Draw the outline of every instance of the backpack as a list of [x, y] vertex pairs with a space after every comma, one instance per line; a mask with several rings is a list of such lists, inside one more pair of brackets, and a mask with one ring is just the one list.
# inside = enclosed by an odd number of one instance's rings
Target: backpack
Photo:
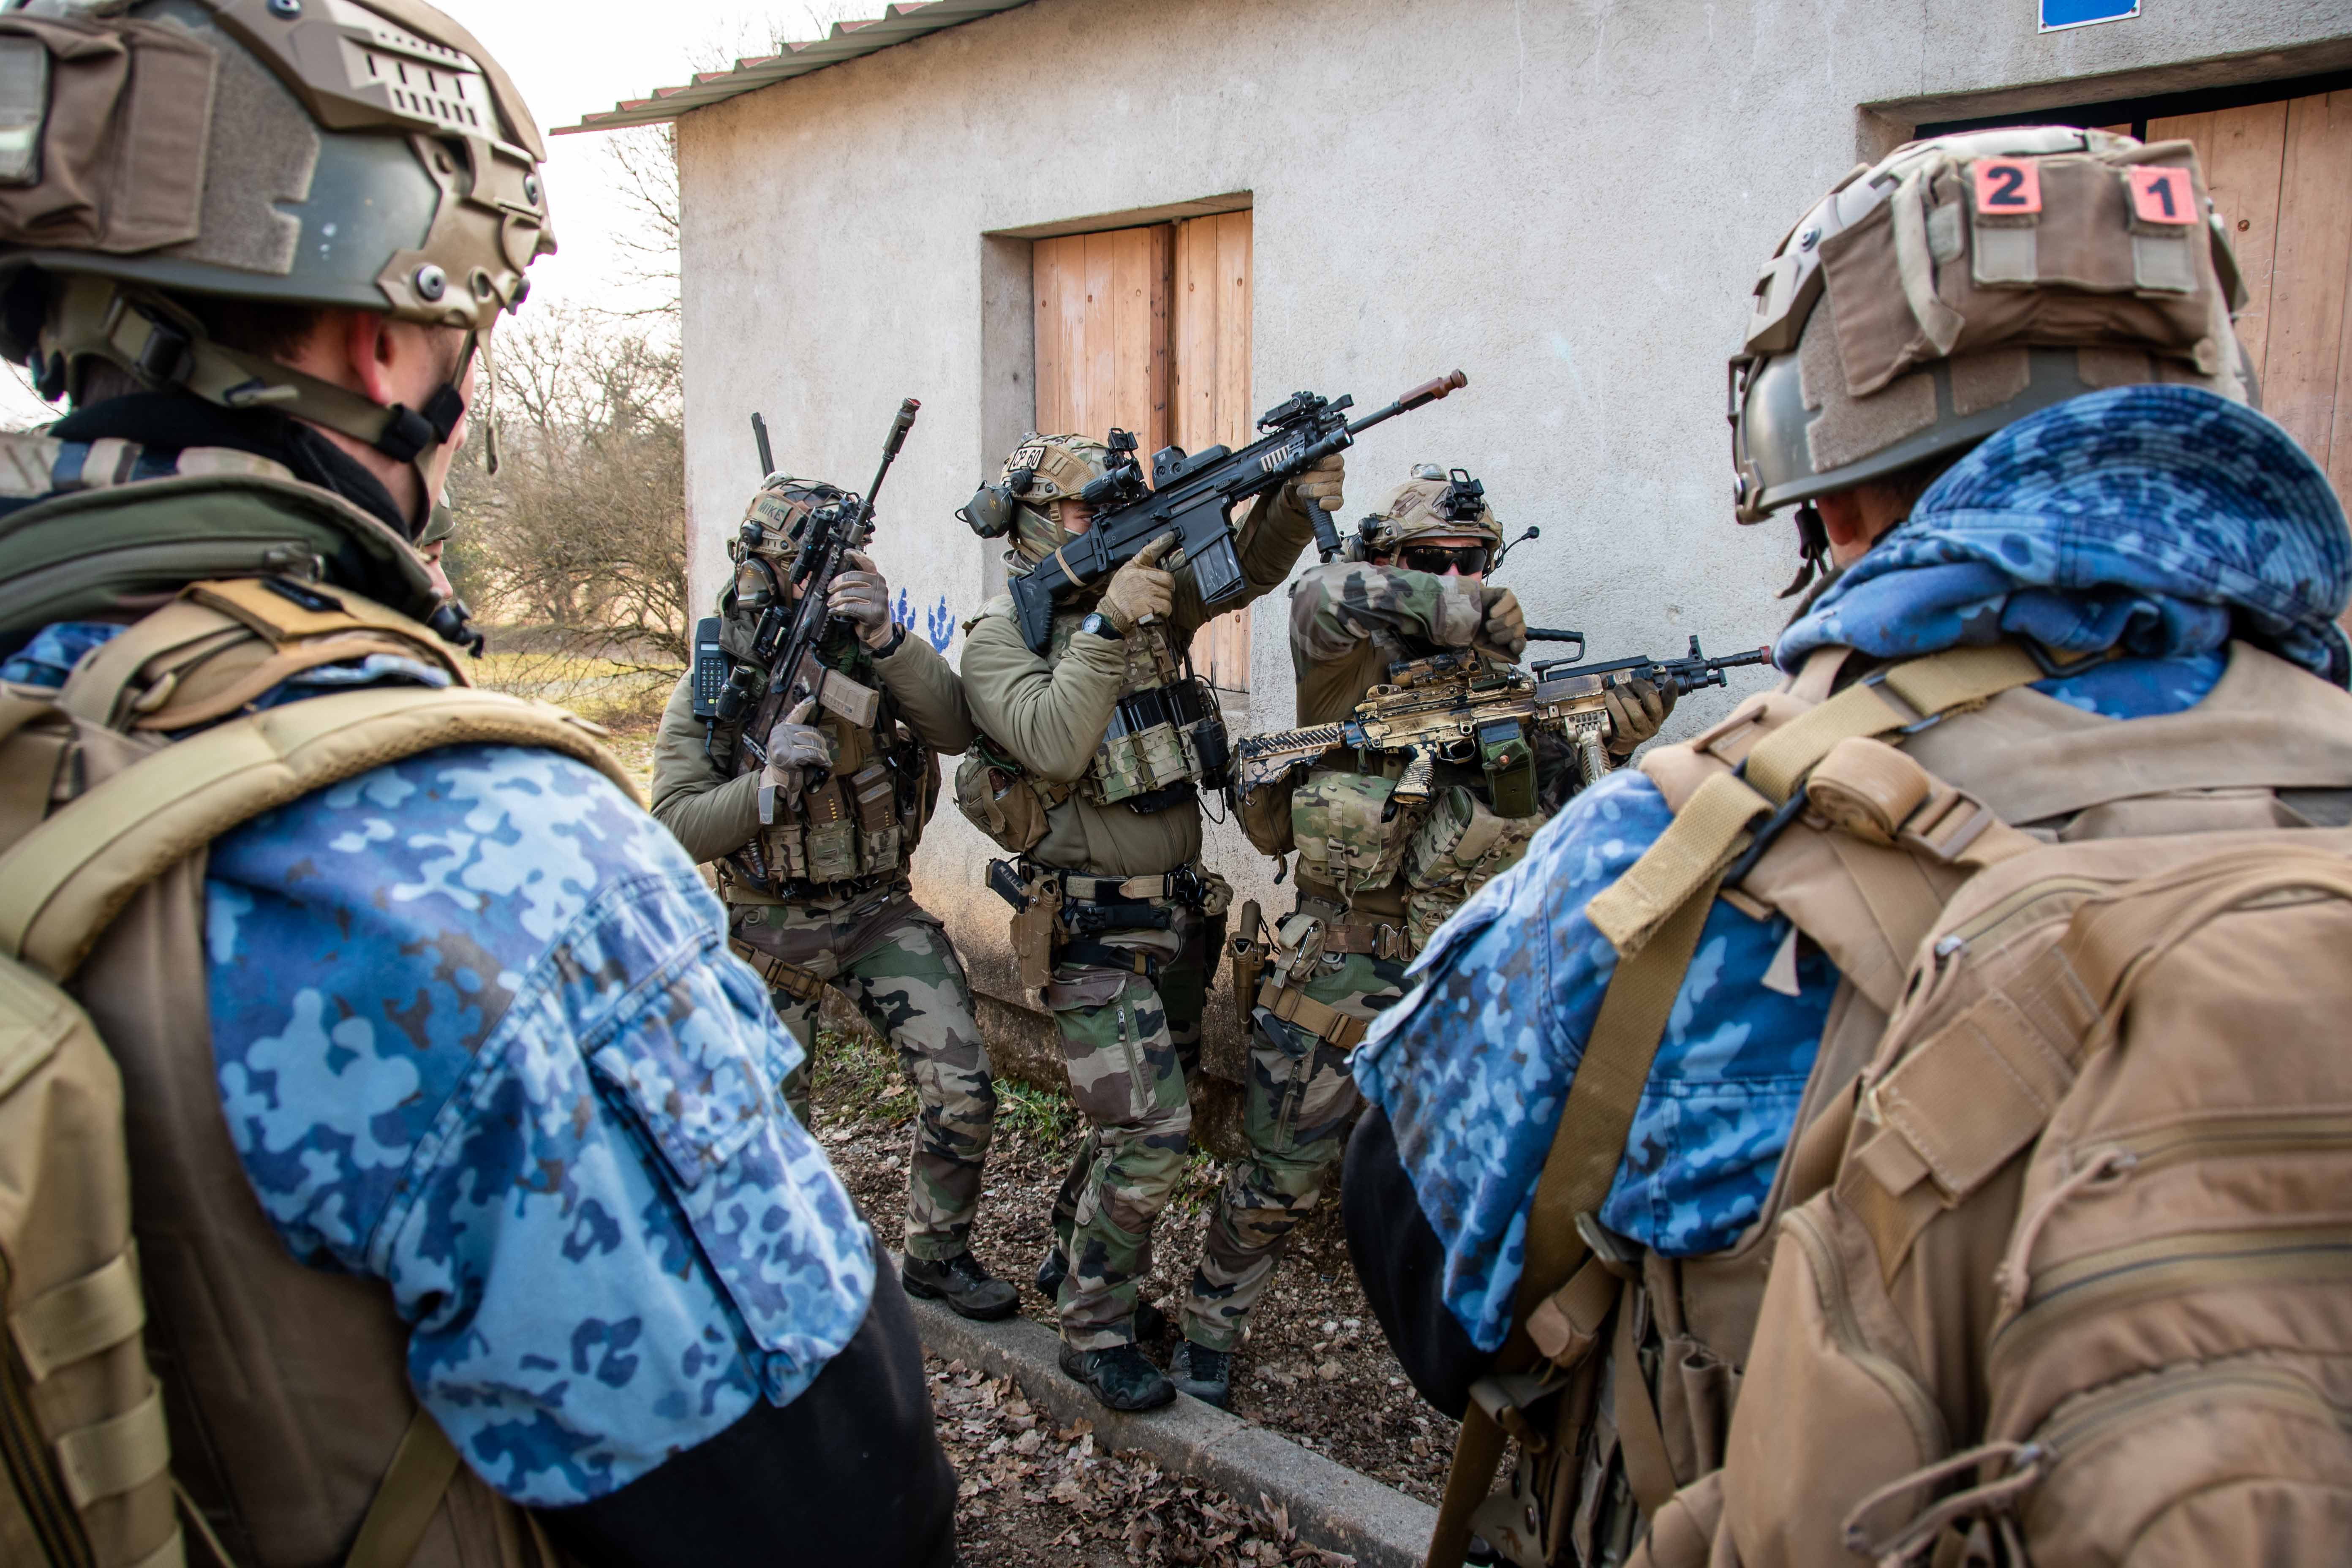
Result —
[[2352, 1536], [2352, 1067], [2342, 1024], [2352, 1009], [2352, 833], [2340, 830], [2188, 836], [2037, 847], [1983, 873], [1948, 904], [1914, 967], [1910, 994], [1837, 1120], [1847, 1125], [1834, 1180], [1785, 1219], [1722, 1471], [1669, 1504], [1649, 1547], [1650, 1563], [1725, 1564], [1960, 1562], [2065, 1568], [2092, 1564], [2319, 1561]]
[[[2352, 779], [2352, 697], [2242, 644], [2219, 686], [2189, 711], [2117, 725], [2023, 689], [2054, 671], [2016, 646], [1953, 650], [1883, 668], [1832, 694], [1846, 649], [1824, 650], [1784, 689], [1753, 698], [1713, 731], [1643, 763], [1677, 815], [1668, 831], [1588, 912], [1622, 954], [1536, 1192], [1514, 1329], [1466, 1416], [1430, 1560], [1454, 1563], [1473, 1527], [1513, 1563], [1634, 1559], [1662, 1568], [1897, 1560], [1957, 1529], [1998, 1537], [2043, 1484], [2016, 1446], [1961, 1457], [1976, 1441], [2031, 1447], [2041, 1419], [2066, 1394], [2151, 1375], [2175, 1359], [2106, 1313], [2082, 1332], [2108, 1338], [2104, 1363], [2074, 1330], [1986, 1373], [2004, 1258], [2010, 1281], [2040, 1278], [2118, 1176], [2071, 1163], [2134, 1106], [2326, 1104], [2330, 1081], [2322, 1048], [2280, 1057], [2277, 1081], [2232, 1083], [2224, 1042], [2236, 1017], [2301, 1020], [2305, 1038], [2350, 996], [2338, 975], [2299, 987], [2282, 976], [2327, 969], [2331, 928], [2274, 912], [2267, 899], [2343, 911], [2304, 892], [2261, 894], [2256, 913], [2228, 917], [2222, 972], [2256, 923], [2264, 963], [2237, 965], [2255, 997], [2181, 1018], [2169, 1048], [2134, 1051], [2151, 997], [2171, 998], [2209, 937], [2118, 949], [2105, 991], [2083, 979], [2066, 1047], [2050, 968], [2077, 906], [2178, 911], [2252, 864], [2286, 878], [2351, 874], [2352, 836], [2306, 826], [2292, 801], [2341, 800]], [[1753, 914], [1784, 913], [1834, 962], [1843, 981], [1765, 1212], [1736, 1247], [1706, 1258], [1662, 1259], [1597, 1225], [1657, 1043], [1717, 897]], [[2231, 1228], [2293, 1226], [2305, 1205], [2285, 1182], [2241, 1193]], [[1991, 1052], [1990, 1019], [2034, 1021], [2040, 1078]], [[2072, 1100], [2127, 1059], [2138, 1084], [2105, 1110]], [[2003, 1550], [1936, 1560], [2026, 1563], [2021, 1525]], [[1486, 1494], [1507, 1436], [1520, 1445], [1507, 1489]], [[2105, 1222], [2116, 1247], [2141, 1246], [2129, 1217], [2111, 1207]], [[2217, 1357], [2240, 1347], [2220, 1330], [2201, 1342]], [[2087, 1038], [2112, 1004], [2105, 1044]]]
[[[121, 1071], [72, 989], [77, 971], [116, 916], [219, 836], [268, 810], [391, 762], [444, 746], [490, 742], [559, 749], [635, 790], [583, 721], [532, 701], [458, 687], [355, 689], [231, 718], [174, 742], [136, 731], [142, 712], [237, 707], [291, 672], [362, 650], [439, 654], [425, 628], [341, 589], [246, 578], [195, 584], [82, 662], [63, 691], [0, 686], [0, 1305], [8, 1327], [0, 1352], [0, 1561], [59, 1568], [175, 1568], [188, 1560], [184, 1519], [222, 1568], [233, 1558], [173, 1478], [163, 1390], [148, 1358]], [[456, 1449], [419, 1406], [345, 1560], [352, 1568], [404, 1568], [433, 1523], [459, 1466]]]

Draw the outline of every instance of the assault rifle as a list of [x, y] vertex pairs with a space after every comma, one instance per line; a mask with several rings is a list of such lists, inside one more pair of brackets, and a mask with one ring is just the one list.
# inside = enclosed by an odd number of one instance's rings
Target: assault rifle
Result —
[[[1177, 533], [1182, 560], [1190, 564], [1204, 606], [1213, 611], [1240, 598], [1246, 588], [1234, 544], [1231, 514], [1236, 507], [1297, 477], [1323, 458], [1344, 449], [1365, 429], [1445, 396], [1467, 383], [1458, 371], [1420, 385], [1391, 405], [1351, 425], [1343, 416], [1354, 405], [1351, 395], [1330, 401], [1310, 392], [1297, 392], [1258, 420], [1264, 437], [1235, 452], [1220, 444], [1190, 455], [1171, 445], [1153, 454], [1151, 480], [1146, 484], [1130, 432], [1110, 431], [1111, 464], [1079, 496], [1094, 511], [1093, 526], [1012, 584], [1018, 623], [1027, 647], [1041, 653], [1049, 640], [1053, 600], [1062, 592], [1099, 582], [1171, 530]], [[1328, 511], [1310, 507], [1318, 549], [1327, 561], [1341, 547]]]
[[[1535, 805], [1530, 731], [1542, 728], [1565, 736], [1577, 745], [1588, 784], [1609, 770], [1604, 743], [1612, 734], [1603, 696], [1606, 688], [1637, 678], [1683, 696], [1699, 688], [1727, 686], [1729, 668], [1769, 664], [1769, 648], [1709, 658], [1693, 636], [1688, 658], [1664, 661], [1640, 658], [1590, 664], [1554, 659], [1522, 669], [1466, 649], [1396, 663], [1348, 721], [1244, 738], [1234, 746], [1236, 791], [1244, 800], [1304, 769], [1335, 747], [1404, 754], [1408, 761], [1391, 798], [1410, 805], [1429, 798], [1438, 762], [1484, 767], [1493, 784], [1496, 809], [1507, 816], [1533, 816]], [[1583, 642], [1578, 634], [1535, 633], [1546, 639]]]
[[[810, 510], [795, 525], [791, 537], [798, 548], [791, 574], [793, 593], [787, 595], [772, 566], [751, 547], [742, 551], [743, 561], [768, 578], [769, 601], [753, 631], [751, 662], [736, 666], [717, 702], [719, 724], [737, 724], [751, 713], [773, 721], [810, 697], [858, 727], [870, 726], [878, 710], [879, 693], [822, 663], [817, 651], [833, 620], [827, 599], [848, 552], [862, 550], [871, 538], [876, 499], [919, 411], [919, 400], [907, 398], [894, 418], [877, 472], [864, 497], [853, 493]], [[764, 767], [766, 762], [764, 725], [744, 725], [738, 742]], [[759, 544], [761, 525], [753, 518], [743, 524], [745, 545]], [[767, 789], [762, 787], [761, 820], [772, 820]]]

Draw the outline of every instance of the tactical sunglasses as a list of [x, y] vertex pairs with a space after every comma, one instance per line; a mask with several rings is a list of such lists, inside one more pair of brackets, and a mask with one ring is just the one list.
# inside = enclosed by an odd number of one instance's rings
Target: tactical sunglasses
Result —
[[1463, 575], [1475, 575], [1486, 572], [1493, 552], [1490, 547], [1483, 544], [1454, 546], [1428, 544], [1408, 544], [1400, 550], [1400, 560], [1407, 570], [1435, 575], [1445, 575], [1449, 570], [1458, 570]]

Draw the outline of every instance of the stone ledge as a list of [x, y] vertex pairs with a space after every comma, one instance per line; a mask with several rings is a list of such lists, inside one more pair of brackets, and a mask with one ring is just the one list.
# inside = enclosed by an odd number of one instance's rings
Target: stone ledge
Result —
[[1019, 1316], [992, 1324], [966, 1321], [940, 1302], [908, 1298], [925, 1347], [940, 1356], [1018, 1380], [1028, 1398], [1065, 1426], [1081, 1416], [1089, 1421], [1104, 1447], [1148, 1451], [1167, 1468], [1255, 1504], [1260, 1493], [1283, 1509], [1303, 1541], [1353, 1556], [1362, 1568], [1419, 1568], [1434, 1524], [1434, 1509], [1255, 1425], [1181, 1394], [1171, 1406], [1139, 1415], [1108, 1411], [1058, 1369], [1058, 1337], [1042, 1325]]

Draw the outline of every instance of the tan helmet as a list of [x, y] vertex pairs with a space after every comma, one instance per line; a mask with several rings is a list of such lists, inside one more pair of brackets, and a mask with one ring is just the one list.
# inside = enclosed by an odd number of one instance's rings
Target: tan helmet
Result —
[[2073, 397], [2112, 386], [2158, 382], [2198, 385], [2239, 402], [2254, 401], [2252, 374], [2230, 322], [2246, 298], [2222, 220], [2213, 209], [2192, 144], [2182, 140], [2148, 144], [2098, 130], [2041, 126], [1977, 132], [1904, 144], [1874, 166], [1857, 167], [1790, 230], [1758, 279], [1743, 344], [1728, 366], [1737, 520], [1753, 524], [1779, 510], [1967, 449], [2015, 419]]
[[1398, 488], [1380, 510], [1362, 519], [1359, 525], [1356, 556], [1390, 556], [1413, 540], [1439, 537], [1472, 537], [1484, 539], [1499, 547], [1503, 542], [1502, 528], [1485, 495], [1483, 484], [1460, 468], [1447, 469], [1432, 463], [1414, 467], [1410, 479]]
[[76, 393], [88, 364], [110, 362], [152, 388], [177, 388], [232, 408], [264, 405], [340, 431], [421, 467], [464, 415], [457, 376], [420, 409], [383, 408], [358, 395], [210, 341], [201, 314], [206, 299], [362, 310], [480, 333], [527, 295], [526, 268], [554, 247], [539, 167], [545, 155], [540, 131], [509, 79], [468, 32], [424, 0], [37, 0], [0, 14], [0, 349], [30, 365], [46, 396]]
[[1075, 537], [1063, 525], [1061, 502], [1079, 497], [1085, 487], [1109, 470], [1113, 452], [1105, 443], [1075, 434], [1044, 435], [1033, 432], [1024, 436], [1005, 461], [999, 479], [982, 487], [958, 513], [983, 540], [1012, 536], [1017, 563], [1025, 567], [1039, 563]]
[[780, 472], [770, 476], [751, 500], [729, 552], [738, 570], [720, 597], [720, 615], [757, 614], [779, 599], [790, 600], [786, 585], [800, 553], [800, 538], [805, 520], [819, 508], [845, 501], [847, 493], [824, 481], [795, 478]]

